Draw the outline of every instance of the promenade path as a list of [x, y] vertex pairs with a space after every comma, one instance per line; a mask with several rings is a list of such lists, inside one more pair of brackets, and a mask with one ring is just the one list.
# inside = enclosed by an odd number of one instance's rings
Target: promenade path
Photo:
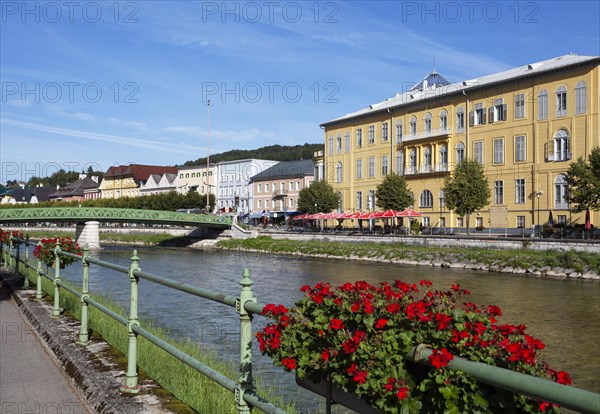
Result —
[[65, 376], [63, 369], [58, 367], [56, 362], [41, 342], [36, 333], [11, 299], [8, 288], [0, 283], [0, 413], [49, 413], [72, 414], [87, 414], [91, 412], [79, 398], [69, 381]]

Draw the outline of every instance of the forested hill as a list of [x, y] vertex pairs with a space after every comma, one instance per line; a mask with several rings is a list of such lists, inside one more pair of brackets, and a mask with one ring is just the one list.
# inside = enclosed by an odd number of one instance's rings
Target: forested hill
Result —
[[[263, 147], [252, 150], [233, 150], [218, 154], [210, 155], [210, 160], [211, 164], [226, 161], [230, 161], [253, 158], [258, 159], [263, 159], [279, 161], [288, 161], [306, 159], [312, 159], [315, 151], [319, 151], [324, 149], [324, 144], [310, 144], [306, 143], [303, 145], [289, 146], [275, 145]], [[206, 158], [201, 158], [193, 161], [188, 161], [183, 164], [185, 166], [202, 165], [206, 165]]]

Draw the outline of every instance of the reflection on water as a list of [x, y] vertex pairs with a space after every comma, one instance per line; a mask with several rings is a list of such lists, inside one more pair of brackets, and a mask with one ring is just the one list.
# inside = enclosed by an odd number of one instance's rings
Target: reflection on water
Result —
[[[242, 252], [211, 252], [187, 249], [142, 248], [139, 252], [141, 268], [146, 271], [205, 288], [236, 296], [239, 292], [239, 283], [244, 267], [250, 268], [254, 292], [260, 303], [282, 303], [290, 307], [300, 296], [299, 287], [327, 280], [334, 285], [361, 280], [377, 283], [399, 279], [417, 283], [422, 279], [430, 279], [436, 289], [447, 289], [456, 282], [471, 292], [469, 300], [476, 303], [498, 305], [503, 311], [502, 323], [524, 323], [528, 328], [528, 333], [542, 340], [546, 345], [542, 355], [552, 367], [565, 370], [571, 374], [574, 386], [600, 393], [600, 305], [600, 284], [596, 281], [534, 278], [530, 276], [499, 274], [462, 270], [390, 264], [379, 262], [370, 263], [335, 260], [324, 260]], [[168, 329], [172, 335], [191, 339], [233, 361], [238, 360], [238, 316], [231, 308], [141, 280], [140, 285], [139, 315]], [[265, 382], [309, 410], [319, 398], [294, 386], [292, 376], [273, 366], [268, 358], [262, 357], [256, 346], [254, 350], [255, 374]], [[126, 275], [91, 265], [90, 270], [90, 292], [106, 293], [125, 306], [129, 301], [129, 281]], [[128, 266], [132, 252], [130, 248], [106, 248], [99, 255], [100, 259]], [[80, 279], [80, 265], [73, 265], [64, 272], [76, 280]], [[255, 317], [255, 331], [267, 323], [262, 317]]]

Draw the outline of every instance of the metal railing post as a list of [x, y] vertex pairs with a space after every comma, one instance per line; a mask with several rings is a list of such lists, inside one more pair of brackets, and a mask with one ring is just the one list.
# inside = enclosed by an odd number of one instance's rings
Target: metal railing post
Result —
[[19, 239], [15, 238], [16, 243], [15, 264], [15, 273], [19, 274], [20, 257], [21, 245]]
[[84, 346], [88, 345], [89, 341], [88, 320], [88, 305], [85, 299], [89, 298], [89, 264], [86, 259], [89, 257], [89, 246], [86, 244], [83, 249], [82, 260], [83, 269], [82, 288], [82, 293], [80, 298], [81, 306], [81, 321], [79, 339], [76, 343], [77, 345]]
[[240, 324], [240, 361], [238, 383], [235, 390], [235, 398], [238, 408], [239, 414], [250, 414], [252, 407], [244, 400], [244, 394], [254, 392], [254, 387], [252, 373], [252, 315], [246, 311], [245, 306], [247, 302], [256, 302], [252, 289], [253, 282], [250, 278], [250, 271], [246, 267], [243, 272], [243, 277], [240, 282], [241, 288], [239, 299], [236, 299], [236, 309], [239, 314]]
[[127, 327], [128, 331], [128, 337], [127, 370], [125, 385], [120, 387], [120, 392], [130, 393], [134, 394], [139, 393], [141, 387], [138, 385], [137, 364], [137, 335], [133, 330], [133, 326], [139, 326], [138, 315], [138, 277], [134, 274], [136, 270], [141, 270], [138, 263], [139, 258], [135, 249], [131, 258], [131, 264], [128, 273], [131, 284], [130, 310], [128, 323]]
[[54, 268], [55, 266], [54, 289], [53, 307], [52, 316], [54, 319], [60, 317], [60, 289], [59, 285], [60, 281], [60, 266], [61, 262], [59, 254], [61, 250], [60, 247], [60, 242], [57, 238], [56, 246], [54, 250], [55, 255]]
[[29, 235], [26, 235], [25, 242], [25, 261], [24, 259], [25, 267], [25, 272], [24, 276], [25, 276], [23, 285], [23, 289], [29, 289], [29, 274], [30, 270], [29, 263]]
[[43, 273], [41, 260], [38, 260], [37, 262], [36, 275], [37, 273], [36, 282], [36, 292], [35, 301], [42, 301], [43, 296], [42, 287], [42, 273]]
[[14, 251], [14, 247], [12, 239], [12, 236], [9, 236], [9, 246], [8, 265], [9, 271], [13, 271], [14, 269], [14, 257], [13, 259]]

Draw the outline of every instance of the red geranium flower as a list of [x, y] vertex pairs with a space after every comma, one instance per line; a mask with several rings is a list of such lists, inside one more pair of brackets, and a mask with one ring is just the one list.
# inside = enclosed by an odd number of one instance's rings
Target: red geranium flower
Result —
[[335, 330], [343, 329], [344, 327], [343, 321], [339, 319], [335, 318], [333, 318], [330, 323], [330, 327]]

